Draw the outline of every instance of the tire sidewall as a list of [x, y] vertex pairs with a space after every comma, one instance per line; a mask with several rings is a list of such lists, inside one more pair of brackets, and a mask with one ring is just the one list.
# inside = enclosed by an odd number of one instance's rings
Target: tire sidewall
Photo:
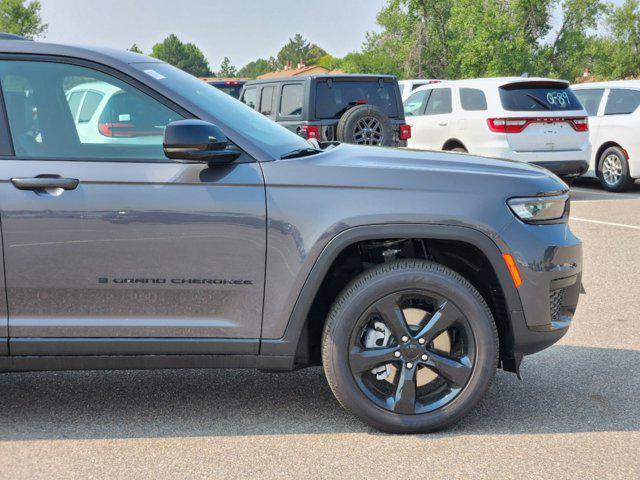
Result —
[[[439, 430], [456, 422], [478, 403], [493, 380], [497, 361], [497, 346], [492, 319], [487, 306], [469, 284], [445, 272], [445, 267], [434, 269], [416, 268], [397, 270], [378, 275], [354, 290], [346, 301], [339, 305], [333, 313], [333, 329], [328, 334], [326, 340], [330, 342], [329, 363], [325, 368], [334, 381], [343, 402], [350, 411], [368, 423], [381, 430], [407, 433]], [[424, 289], [444, 296], [453, 302], [467, 316], [476, 345], [475, 350], [474, 368], [470, 380], [460, 393], [448, 404], [432, 412], [413, 415], [401, 415], [386, 410], [371, 402], [361, 390], [351, 373], [348, 359], [349, 345], [353, 330], [364, 309], [387, 294], [408, 289]]]

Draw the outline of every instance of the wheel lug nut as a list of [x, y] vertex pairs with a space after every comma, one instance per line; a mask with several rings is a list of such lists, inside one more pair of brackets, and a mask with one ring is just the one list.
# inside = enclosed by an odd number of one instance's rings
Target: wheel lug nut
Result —
[[426, 342], [427, 341], [423, 338], [420, 338], [419, 340], [419, 344], [424, 345]]
[[422, 360], [424, 361], [428, 360], [428, 356], [425, 354], [424, 353], [421, 357]]
[[402, 338], [402, 342], [406, 342], [410, 339], [406, 336], [403, 336]]
[[396, 358], [400, 357], [401, 354], [400, 351], [396, 351], [395, 353], [394, 351], [394, 355]]
[[406, 365], [407, 368], [409, 369], [413, 368], [413, 363], [409, 362]]

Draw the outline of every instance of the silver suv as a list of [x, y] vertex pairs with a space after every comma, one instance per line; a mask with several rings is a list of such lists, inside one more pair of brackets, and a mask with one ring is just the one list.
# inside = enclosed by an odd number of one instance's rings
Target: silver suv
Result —
[[[163, 62], [132, 53], [4, 39], [0, 44], [0, 210], [2, 247], [0, 255], [0, 371], [75, 369], [176, 368], [239, 367], [281, 371], [322, 364], [331, 387], [342, 405], [374, 427], [391, 432], [429, 432], [452, 425], [478, 403], [493, 380], [497, 367], [517, 373], [523, 356], [550, 346], [566, 333], [577, 305], [581, 282], [581, 243], [568, 228], [569, 200], [565, 184], [551, 173], [529, 164], [463, 155], [334, 144], [322, 150], [221, 91]], [[101, 108], [93, 134], [84, 131], [70, 92], [87, 91], [88, 84], [96, 91], [118, 92], [110, 106]]]

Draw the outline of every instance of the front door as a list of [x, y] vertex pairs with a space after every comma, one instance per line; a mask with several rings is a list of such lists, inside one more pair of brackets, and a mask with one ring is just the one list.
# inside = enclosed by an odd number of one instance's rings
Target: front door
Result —
[[214, 168], [170, 161], [162, 154], [162, 133], [165, 125], [189, 114], [134, 81], [98, 67], [45, 60], [33, 61], [6, 58], [0, 61], [0, 80], [14, 154], [1, 157], [0, 207], [8, 305], [10, 348], [11, 355], [187, 353], [257, 353], [261, 324], [265, 260], [265, 195], [260, 166], [244, 154], [237, 164]]

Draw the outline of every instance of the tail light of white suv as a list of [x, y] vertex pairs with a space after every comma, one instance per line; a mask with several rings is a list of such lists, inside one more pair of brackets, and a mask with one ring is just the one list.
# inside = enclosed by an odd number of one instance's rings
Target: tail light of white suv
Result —
[[584, 132], [588, 131], [588, 117], [583, 116], [579, 117], [518, 117], [491, 118], [487, 119], [487, 123], [490, 130], [497, 133], [520, 133], [528, 126], [534, 123], [569, 123], [577, 132]]

